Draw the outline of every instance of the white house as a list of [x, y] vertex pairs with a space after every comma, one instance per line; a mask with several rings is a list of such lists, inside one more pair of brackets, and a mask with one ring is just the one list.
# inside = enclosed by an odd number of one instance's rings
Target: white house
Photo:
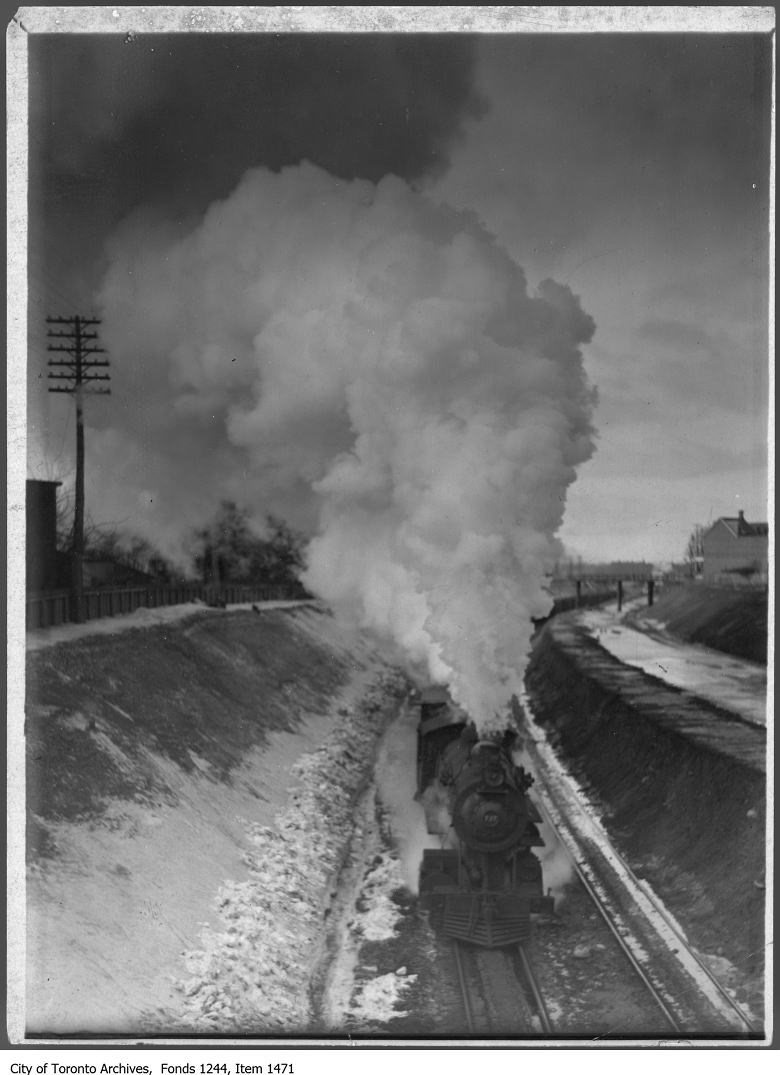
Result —
[[734, 580], [762, 581], [768, 578], [768, 522], [750, 523], [745, 520], [744, 514], [741, 510], [737, 517], [720, 517], [702, 536], [703, 562], [702, 578], [712, 581], [720, 577], [730, 577]]

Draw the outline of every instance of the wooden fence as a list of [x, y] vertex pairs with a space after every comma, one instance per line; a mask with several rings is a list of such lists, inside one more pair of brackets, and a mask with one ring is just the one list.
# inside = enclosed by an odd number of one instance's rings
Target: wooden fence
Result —
[[[308, 596], [300, 584], [221, 585], [187, 584], [144, 587], [103, 588], [84, 591], [82, 621], [127, 614], [141, 608], [154, 608], [200, 601], [210, 605], [221, 605], [278, 600], [291, 600], [302, 599]], [[74, 595], [70, 589], [28, 594], [26, 600], [26, 626], [28, 630], [53, 626], [78, 621]]]

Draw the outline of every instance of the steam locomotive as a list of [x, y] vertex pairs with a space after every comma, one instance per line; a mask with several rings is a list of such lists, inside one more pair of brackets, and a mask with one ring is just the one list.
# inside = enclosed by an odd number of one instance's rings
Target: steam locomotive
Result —
[[434, 915], [444, 935], [484, 947], [493, 948], [524, 943], [530, 935], [532, 913], [553, 913], [553, 899], [543, 893], [541, 865], [531, 848], [545, 846], [536, 824], [542, 820], [527, 792], [534, 778], [512, 762], [512, 747], [517, 735], [509, 729], [500, 739], [480, 739], [466, 713], [453, 704], [446, 689], [433, 687], [419, 694], [420, 718], [418, 729], [417, 772], [418, 797], [424, 805], [428, 832], [442, 836], [442, 848], [425, 849], [419, 875], [420, 898]]

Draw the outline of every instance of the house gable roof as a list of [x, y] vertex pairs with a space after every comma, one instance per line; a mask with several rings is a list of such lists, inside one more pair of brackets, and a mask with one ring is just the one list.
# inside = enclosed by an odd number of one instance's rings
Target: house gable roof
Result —
[[713, 524], [708, 533], [712, 531], [718, 524], [723, 524], [735, 538], [744, 537], [768, 536], [769, 526], [767, 522], [749, 523], [741, 516], [737, 517], [721, 517]]

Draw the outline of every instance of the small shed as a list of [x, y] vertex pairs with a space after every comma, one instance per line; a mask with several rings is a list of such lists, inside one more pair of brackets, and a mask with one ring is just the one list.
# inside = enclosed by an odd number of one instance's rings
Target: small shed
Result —
[[28, 591], [40, 591], [55, 588], [59, 583], [60, 565], [57, 549], [57, 489], [61, 482], [27, 479], [26, 484], [26, 587]]

